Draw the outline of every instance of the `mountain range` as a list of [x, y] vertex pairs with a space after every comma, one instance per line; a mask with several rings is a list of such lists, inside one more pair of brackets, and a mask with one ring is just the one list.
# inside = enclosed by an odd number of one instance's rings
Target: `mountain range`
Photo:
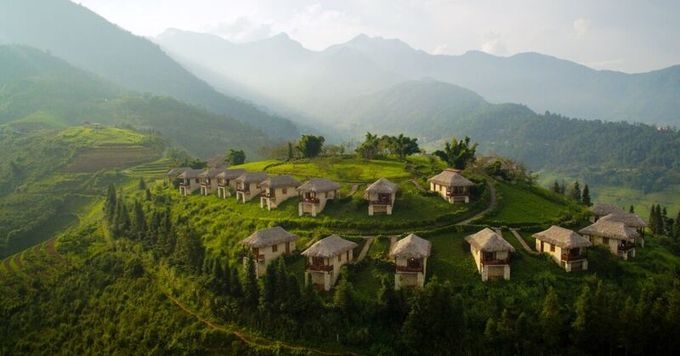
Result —
[[428, 78], [457, 85], [472, 90], [493, 103], [511, 102], [524, 104], [536, 112], [550, 111], [573, 117], [611, 121], [639, 122], [660, 125], [680, 126], [680, 65], [645, 73], [632, 74], [603, 70], [598, 71], [576, 63], [536, 53], [522, 53], [508, 57], [500, 57], [472, 50], [460, 56], [434, 55], [412, 48], [401, 40], [360, 35], [345, 43], [332, 46], [322, 51], [309, 51], [284, 34], [258, 41], [239, 44], [230, 42], [217, 36], [170, 29], [154, 39], [163, 49], [193, 72], [202, 72], [201, 78], [227, 92], [237, 87], [220, 86], [220, 82], [238, 83], [239, 88], [247, 88], [243, 95], [258, 101], [284, 105], [322, 121], [335, 121], [350, 100], [389, 88], [401, 82]]
[[86, 8], [67, 0], [3, 0], [0, 4], [0, 44], [20, 44], [43, 50], [66, 61], [74, 66], [92, 73], [126, 89], [138, 92], [170, 97], [224, 116], [239, 120], [251, 126], [267, 131], [268, 135], [278, 138], [292, 138], [298, 136], [298, 129], [292, 122], [243, 100], [227, 96], [215, 90], [208, 84], [196, 77], [163, 52], [159, 47], [146, 39], [135, 35], [113, 24]]

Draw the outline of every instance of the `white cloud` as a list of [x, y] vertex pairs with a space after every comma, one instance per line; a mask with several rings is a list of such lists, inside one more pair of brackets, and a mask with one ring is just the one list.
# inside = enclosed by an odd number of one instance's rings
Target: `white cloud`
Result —
[[502, 39], [500, 34], [491, 32], [485, 35], [485, 42], [483, 42], [481, 46], [481, 50], [487, 53], [498, 55], [508, 54], [508, 51], [504, 41]]
[[432, 54], [437, 55], [447, 54], [448, 46], [447, 44], [441, 44], [437, 46], [431, 51]]
[[215, 34], [229, 40], [236, 42], [247, 42], [271, 37], [273, 33], [271, 24], [262, 24], [256, 23], [247, 17], [240, 17], [235, 20], [227, 22], [221, 22], [208, 28], [208, 32]]
[[582, 38], [586, 36], [589, 32], [591, 27], [591, 21], [585, 18], [579, 18], [573, 21], [573, 28], [576, 34], [577, 38]]

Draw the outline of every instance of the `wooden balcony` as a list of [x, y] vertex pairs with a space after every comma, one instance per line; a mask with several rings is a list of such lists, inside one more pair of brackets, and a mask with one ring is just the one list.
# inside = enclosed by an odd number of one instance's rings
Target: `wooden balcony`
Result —
[[275, 193], [269, 192], [264, 192], [260, 194], [262, 197], [272, 199], [276, 198], [276, 197]]
[[561, 256], [561, 261], [569, 262], [574, 261], [582, 260], [586, 259], [586, 256], [581, 254], [577, 255], [567, 254], [569, 253], [563, 253]]
[[463, 193], [459, 192], [455, 192], [447, 191], [446, 196], [449, 197], [465, 197], [469, 195], [469, 193], [465, 192]]
[[311, 204], [319, 204], [320, 202], [321, 201], [317, 198], [303, 198], [302, 197], [301, 202]]
[[423, 273], [423, 267], [421, 266], [401, 266], [397, 265], [395, 270], [399, 273]]
[[236, 190], [238, 192], [246, 193], [246, 194], [250, 193], [250, 192], [249, 188], [247, 188], [237, 187]]
[[371, 205], [375, 205], [390, 206], [392, 205], [392, 201], [389, 199], [387, 200], [375, 200], [369, 201], [370, 206]]
[[490, 266], [501, 265], [509, 265], [510, 263], [510, 259], [508, 258], [504, 259], [500, 259], [486, 260], [481, 260], [481, 264], [484, 265]]
[[333, 265], [307, 265], [306, 269], [310, 271], [315, 271], [328, 272], [333, 271]]

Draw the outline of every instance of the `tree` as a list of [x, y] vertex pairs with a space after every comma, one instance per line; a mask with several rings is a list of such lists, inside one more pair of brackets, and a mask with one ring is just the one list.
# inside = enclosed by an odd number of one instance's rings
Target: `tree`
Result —
[[312, 158], [318, 156], [322, 151], [323, 145], [326, 139], [322, 136], [306, 135], [302, 135], [296, 147], [301, 154], [303, 158]]
[[147, 226], [145, 214], [142, 205], [139, 200], [135, 200], [133, 207], [132, 220], [131, 222], [132, 232], [130, 237], [140, 240], [144, 239], [147, 232]]
[[400, 133], [399, 136], [393, 137], [390, 138], [390, 146], [392, 149], [392, 153], [397, 155], [402, 161], [407, 156], [420, 152], [420, 149], [417, 143], [417, 138], [413, 138], [407, 137]]
[[288, 142], [287, 145], [287, 157], [289, 161], [293, 159], [294, 157], [294, 153], [293, 144], [290, 142]]
[[117, 203], [117, 197], [115, 187], [113, 184], [110, 184], [107, 191], [107, 196], [105, 201], [104, 210], [106, 220], [110, 225], [113, 221], [114, 217], [116, 213]]
[[245, 163], [246, 157], [245, 153], [243, 150], [239, 150], [229, 149], [229, 150], [226, 156], [225, 161], [228, 165], [239, 165]]
[[198, 235], [192, 230], [187, 228], [179, 231], [177, 235], [176, 246], [174, 252], [173, 261], [182, 269], [190, 273], [198, 274], [202, 267], [205, 254], [205, 251]]
[[451, 167], [458, 169], [464, 169], [468, 163], [474, 162], [476, 150], [478, 143], [470, 144], [470, 138], [466, 136], [464, 140], [458, 140], [454, 137], [451, 142], [446, 143], [443, 151], [438, 150], [433, 153]]
[[578, 181], [576, 181], [573, 186], [572, 190], [571, 191], [571, 198], [578, 202], [582, 201], [581, 196], [581, 192], [580, 185]]
[[146, 185], [145, 181], [143, 177], [140, 177], [140, 179], [138, 183], [138, 189], [140, 190], [144, 190], [146, 189]]
[[552, 190], [554, 193], [561, 194], [561, 189], [559, 184], [556, 179], [553, 185]]
[[254, 261], [250, 257], [246, 257], [244, 265], [244, 272], [243, 291], [246, 304], [250, 306], [255, 306], [259, 303], [260, 292], [255, 269]]
[[367, 132], [365, 136], [364, 142], [355, 150], [358, 155], [365, 159], [369, 160], [374, 158], [378, 153], [379, 140], [377, 135]]
[[586, 206], [591, 206], [592, 204], [590, 196], [589, 188], [587, 184], [585, 184], [582, 194], [582, 203]]
[[551, 350], [559, 344], [560, 338], [562, 331], [562, 321], [557, 294], [551, 286], [544, 299], [541, 311], [539, 317], [539, 323], [541, 330], [542, 339], [546, 349]]

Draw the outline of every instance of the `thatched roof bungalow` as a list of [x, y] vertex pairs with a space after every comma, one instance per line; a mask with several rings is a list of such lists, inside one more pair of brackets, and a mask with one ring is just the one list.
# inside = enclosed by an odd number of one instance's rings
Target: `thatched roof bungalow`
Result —
[[[295, 250], [295, 242], [298, 236], [287, 231], [279, 226], [259, 230], [240, 242], [249, 249], [249, 256], [255, 265], [256, 273], [258, 277], [265, 274], [267, 265], [276, 258], [284, 254], [288, 254]], [[244, 263], [247, 263], [248, 259], [244, 259]]]
[[557, 263], [567, 271], [587, 270], [588, 266], [588, 262], [585, 253], [586, 248], [593, 245], [590, 241], [572, 230], [553, 225], [548, 229], [537, 233], [532, 236], [536, 239], [536, 250], [543, 253], [548, 253], [553, 259]]
[[470, 244], [472, 254], [483, 281], [491, 279], [510, 279], [510, 259], [511, 253], [515, 252], [514, 247], [510, 244], [498, 233], [488, 228], [484, 229], [474, 234], [468, 236], [464, 239]]
[[339, 184], [329, 180], [320, 178], [314, 178], [307, 181], [298, 187], [297, 190], [300, 196], [300, 201], [298, 205], [299, 215], [310, 214], [311, 216], [315, 216], [325, 208], [327, 201], [336, 198], [340, 188]]
[[409, 234], [408, 236], [395, 242], [391, 248], [389, 253], [389, 257], [394, 259], [396, 267], [395, 280], [395, 289], [400, 289], [403, 287], [423, 287], [426, 276], [427, 260], [431, 253], [431, 242], [413, 234]]
[[461, 202], [469, 203], [469, 189], [475, 184], [460, 174], [460, 170], [448, 168], [440, 173], [432, 177], [428, 181], [430, 184], [430, 191], [439, 193], [444, 199], [450, 203]]
[[364, 198], [369, 202], [368, 211], [369, 216], [371, 216], [375, 213], [386, 213], [387, 215], [391, 215], [397, 191], [398, 191], [398, 185], [385, 178], [381, 178], [367, 187], [364, 193]]
[[307, 265], [305, 275], [305, 279], [306, 283], [310, 282], [317, 288], [327, 291], [335, 284], [339, 275], [342, 266], [353, 260], [353, 249], [358, 246], [356, 243], [343, 239], [337, 235], [331, 235], [316, 242], [300, 254], [307, 258]]

